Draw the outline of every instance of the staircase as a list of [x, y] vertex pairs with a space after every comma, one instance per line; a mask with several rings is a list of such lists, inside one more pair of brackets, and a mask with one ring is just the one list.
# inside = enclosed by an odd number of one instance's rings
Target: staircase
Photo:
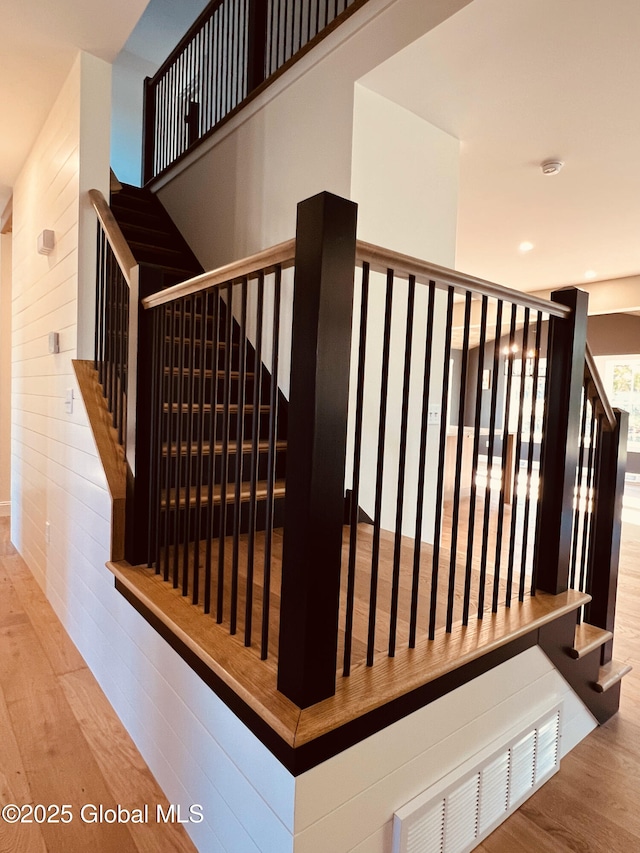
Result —
[[[226, 536], [282, 525], [287, 441], [286, 402], [272, 385], [271, 376], [247, 336], [242, 318], [237, 319], [236, 300], [229, 311], [230, 289], [165, 307], [163, 340], [154, 342], [164, 366], [161, 384], [156, 390], [160, 420], [153, 429], [151, 476], [153, 537], [151, 563], [186, 594], [197, 585], [190, 573], [188, 563], [198, 564], [200, 543]], [[110, 208], [140, 268], [141, 298], [203, 273], [203, 269], [157, 197], [148, 190], [122, 184], [122, 190], [112, 193]], [[278, 395], [278, 417], [275, 421], [270, 404], [274, 394]], [[269, 518], [266, 499], [270, 492], [274, 497]], [[169, 542], [182, 543], [170, 549]]]
[[147, 274], [153, 271], [160, 290], [204, 272], [202, 267], [157, 197], [150, 190], [119, 183], [120, 189], [112, 192], [110, 206], [118, 224], [136, 260], [146, 268]]
[[601, 663], [607, 656], [604, 648], [613, 638], [613, 633], [584, 622], [575, 626], [575, 614], [570, 614], [540, 629], [539, 644], [545, 653], [598, 721], [601, 725], [618, 711], [622, 678], [631, 670], [631, 666], [611, 660]]

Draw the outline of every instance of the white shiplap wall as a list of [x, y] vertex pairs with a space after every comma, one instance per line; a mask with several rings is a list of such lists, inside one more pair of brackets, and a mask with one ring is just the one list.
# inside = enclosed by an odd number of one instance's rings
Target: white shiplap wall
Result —
[[[286, 853], [292, 849], [294, 780], [116, 591], [105, 563], [109, 558], [110, 504], [105, 482], [76, 385], [71, 362], [80, 347], [86, 355], [86, 306], [90, 303], [95, 222], [87, 207], [86, 190], [93, 186], [108, 192], [108, 142], [110, 67], [92, 56], [80, 54], [16, 183], [14, 193], [13, 271], [12, 537], [169, 798], [186, 808], [193, 803], [203, 804], [205, 821], [188, 828], [200, 850], [212, 853]], [[46, 227], [56, 232], [56, 248], [49, 258], [36, 254], [37, 235]], [[60, 332], [60, 354], [48, 355], [48, 332]], [[74, 412], [65, 414], [64, 397], [66, 389], [75, 388]], [[45, 522], [50, 522], [50, 542], [45, 541]]]
[[10, 515], [10, 440], [11, 418], [11, 256], [11, 234], [0, 234], [0, 516]]

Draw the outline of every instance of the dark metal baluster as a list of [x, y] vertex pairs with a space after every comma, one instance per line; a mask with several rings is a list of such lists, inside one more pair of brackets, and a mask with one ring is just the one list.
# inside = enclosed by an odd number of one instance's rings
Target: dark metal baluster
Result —
[[594, 471], [594, 450], [596, 435], [596, 426], [597, 418], [595, 405], [589, 401], [590, 415], [589, 449], [587, 460], [587, 479], [583, 515], [583, 527], [581, 549], [579, 589], [582, 593], [586, 591], [586, 576], [588, 559], [587, 552], [587, 547], [590, 537], [590, 532], [593, 506], [592, 495], [592, 490]]
[[173, 553], [173, 587], [177, 588], [179, 584], [179, 548], [181, 528], [181, 519], [184, 528], [184, 521], [186, 514], [181, 508], [182, 454], [184, 415], [184, 383], [186, 332], [186, 298], [179, 301], [179, 335], [180, 347], [178, 355], [178, 365], [177, 376], [170, 375], [171, 381], [176, 382], [177, 414], [175, 481], [173, 485], [174, 503], [174, 530]]
[[156, 575], [161, 573], [161, 552], [163, 536], [163, 528], [166, 523], [166, 510], [163, 515], [162, 502], [163, 490], [166, 494], [167, 481], [166, 470], [167, 463], [165, 457], [170, 455], [170, 449], [168, 432], [171, 418], [165, 411], [166, 402], [168, 398], [166, 391], [167, 383], [164, 370], [168, 366], [172, 343], [168, 341], [167, 306], [162, 306], [154, 310], [154, 321], [157, 326], [160, 345], [157, 366], [159, 380], [158, 389], [158, 398], [156, 402], [156, 416], [158, 420], [158, 441], [156, 450], [157, 484], [154, 507], [155, 517], [155, 565]]
[[231, 362], [232, 356], [233, 283], [229, 282], [226, 288], [225, 321], [225, 351], [222, 436], [221, 478], [220, 493], [219, 516], [218, 582], [216, 618], [218, 623], [222, 623], [224, 598], [225, 560], [225, 543], [227, 519], [227, 498], [229, 451], [230, 406]]
[[234, 510], [231, 593], [230, 633], [235, 635], [237, 628], [238, 577], [239, 571], [239, 540], [242, 524], [242, 489], [244, 446], [244, 426], [246, 391], [246, 352], [247, 348], [246, 333], [248, 285], [247, 279], [243, 278], [241, 285], [241, 314], [239, 330], [239, 367], [237, 385], [237, 415], [236, 434], [235, 467]]
[[[191, 539], [193, 484], [193, 463], [194, 417], [196, 409], [195, 396], [196, 379], [195, 374], [195, 352], [196, 330], [198, 320], [197, 295], [193, 297], [188, 297], [185, 303], [185, 311], [188, 307], [190, 316], [189, 339], [189, 352], [187, 374], [182, 380], [185, 384], [186, 428], [185, 443], [185, 497], [183, 557], [182, 564], [182, 596], [188, 596], [189, 574], [189, 547]], [[205, 320], [200, 318], [201, 324]]]
[[400, 573], [400, 564], [402, 540], [402, 528], [404, 501], [404, 488], [405, 482], [409, 400], [415, 293], [415, 276], [409, 276], [405, 341], [405, 351], [401, 418], [399, 467], [396, 506], [395, 532], [390, 617], [389, 640], [389, 656], [395, 656]]
[[220, 311], [221, 299], [219, 290], [215, 289], [210, 292], [212, 303], [211, 377], [208, 409], [209, 409], [208, 453], [206, 483], [207, 481], [206, 518], [205, 530], [206, 534], [204, 612], [209, 614], [211, 607], [212, 553], [212, 540], [214, 536], [214, 526], [215, 508], [214, 503], [216, 471], [217, 445], [217, 415], [219, 395], [219, 361], [221, 312]]
[[[475, 393], [474, 438], [472, 454], [472, 474], [469, 507], [465, 572], [465, 581], [463, 599], [463, 609], [462, 624], [467, 627], [469, 619], [471, 590], [476, 504], [477, 498], [477, 479], [480, 443], [481, 426], [482, 401], [488, 306], [488, 296], [482, 296], [480, 331], [478, 349], [478, 364]], [[494, 374], [493, 383], [497, 382], [497, 378]]]
[[492, 612], [496, 613], [498, 608], [501, 567], [502, 544], [504, 520], [505, 496], [506, 478], [511, 476], [511, 472], [507, 470], [508, 456], [509, 419], [512, 388], [515, 339], [517, 312], [517, 305], [512, 302], [511, 311], [511, 318], [509, 338], [509, 352], [507, 359], [506, 389], [503, 416], [501, 467], [501, 474], [499, 496], [494, 573], [492, 604]]
[[269, 417], [269, 438], [265, 535], [265, 546], [263, 588], [263, 603], [261, 653], [261, 659], [265, 660], [268, 655], [269, 623], [271, 580], [271, 568], [273, 533], [274, 490], [277, 456], [278, 428], [278, 383], [281, 283], [281, 267], [277, 266], [275, 271], [272, 346]]
[[389, 369], [390, 342], [394, 271], [389, 268], [386, 279], [386, 296], [382, 364], [382, 376], [378, 438], [376, 484], [370, 589], [368, 627], [367, 666], [373, 666], [376, 620], [376, 612], [378, 585], [378, 575], [380, 551], [381, 516], [383, 487], [384, 451], [385, 438]]
[[98, 220], [97, 225], [97, 242], [96, 265], [96, 309], [94, 321], [95, 334], [94, 341], [94, 368], [99, 374], [100, 348], [100, 344], [102, 332], [102, 298], [103, 278], [102, 274], [103, 254], [103, 236], [100, 222]]
[[577, 567], [577, 560], [578, 544], [580, 537], [580, 527], [584, 537], [584, 519], [580, 504], [580, 499], [584, 489], [584, 458], [586, 442], [587, 400], [586, 389], [583, 389], [578, 462], [576, 470], [576, 485], [574, 499], [573, 531], [569, 583], [569, 588], [574, 589]]
[[352, 647], [353, 619], [359, 506], [360, 474], [361, 459], [366, 345], [370, 264], [364, 262], [362, 272], [362, 287], [360, 309], [360, 320], [356, 401], [354, 433], [354, 452], [352, 490], [351, 492], [349, 546], [343, 661], [343, 676], [350, 675]]
[[[528, 354], [529, 342], [529, 327], [530, 309], [525, 307], [522, 338], [523, 339], [520, 373], [520, 383], [518, 415], [514, 465], [515, 476], [513, 486], [511, 509], [511, 518], [505, 603], [507, 607], [511, 607], [511, 601], [513, 585], [515, 546], [518, 528], [517, 522], [518, 508], [518, 496], [521, 479], [520, 468], [520, 462], [522, 450], [522, 434], [527, 364], [531, 361]], [[520, 572], [524, 572], [523, 565]]]
[[[519, 588], [519, 602], [524, 600], [526, 570], [528, 559], [527, 553], [531, 497], [531, 486], [533, 470], [533, 462], [535, 439], [536, 407], [540, 376], [542, 321], [542, 313], [538, 311], [537, 318], [536, 331], [534, 368], [532, 380], [532, 397], [530, 423], [530, 441], [527, 462], [527, 486], [525, 504], [525, 513], [523, 522], [522, 571]], [[532, 576], [531, 589], [531, 594], [535, 595], [535, 578]], [[539, 500], [539, 485], [536, 494], [536, 513]], [[546, 380], [543, 384], [545, 388], [544, 394], [546, 402]]]
[[[550, 336], [549, 332], [550, 322], [547, 318], [547, 336], [546, 347], [544, 356], [546, 365], [544, 380], [544, 404], [542, 412], [542, 433], [540, 441], [540, 458], [538, 480], [538, 491], [536, 501], [536, 523], [535, 538], [533, 548], [533, 555], [537, 553], [540, 546], [540, 537], [544, 535], [540, 527], [540, 518], [542, 491], [541, 485], [542, 463], [547, 432], [547, 420], [549, 416], [549, 356]], [[537, 575], [537, 562], [534, 558], [531, 573], [531, 596], [536, 594], [538, 580]], [[537, 393], [537, 382], [536, 384], [536, 395]], [[540, 378], [536, 374], [536, 379]]]
[[158, 486], [161, 461], [161, 428], [162, 420], [160, 410], [161, 391], [164, 379], [164, 363], [162, 359], [162, 345], [161, 334], [163, 330], [158, 309], [152, 309], [151, 321], [152, 327], [152, 361], [153, 369], [151, 391], [151, 440], [149, 449], [150, 455], [149, 522], [147, 548], [147, 566], [151, 567], [155, 561], [157, 571], [157, 554], [156, 550], [157, 534], [157, 517], [156, 508], [158, 504]]
[[502, 314], [503, 305], [502, 301], [498, 299], [495, 330], [493, 369], [493, 381], [491, 399], [489, 434], [487, 453], [487, 463], [486, 486], [484, 506], [481, 566], [480, 572], [478, 606], [478, 620], [483, 618], [487, 565], [488, 542], [490, 514], [492, 492], [491, 479], [493, 467], [493, 454], [494, 448], [498, 385], [499, 387], [498, 372], [500, 368], [500, 349]]
[[194, 439], [196, 444], [195, 485], [195, 523], [194, 528], [192, 601], [195, 606], [199, 603], [200, 583], [200, 546], [202, 535], [202, 522], [203, 508], [202, 501], [204, 490], [204, 439], [207, 377], [206, 354], [209, 335], [210, 290], [200, 294], [200, 309], [202, 313], [198, 353], [198, 375], [197, 416], [195, 420], [195, 432]]
[[421, 437], [419, 455], [416, 516], [416, 527], [415, 531], [410, 614], [409, 641], [409, 647], [414, 649], [416, 642], [422, 539], [422, 532], [426, 468], [426, 453], [428, 429], [429, 402], [433, 335], [433, 326], [435, 299], [435, 281], [429, 281], [429, 289], [426, 328], [426, 337], [422, 396]]
[[446, 632], [451, 634], [453, 622], [453, 614], [455, 598], [455, 588], [460, 501], [460, 497], [465, 419], [465, 404], [470, 332], [471, 300], [472, 293], [468, 290], [465, 295], [465, 306], [463, 340], [461, 363], [460, 392], [458, 404], [458, 416], [454, 486], [452, 519], [447, 612], [446, 619]]
[[177, 405], [173, 376], [177, 357], [179, 360], [179, 349], [182, 345], [176, 328], [177, 320], [176, 302], [172, 302], [166, 309], [169, 325], [169, 333], [170, 339], [168, 364], [162, 367], [168, 369], [165, 379], [166, 384], [165, 403], [165, 409], [167, 413], [167, 433], [164, 488], [164, 510], [165, 514], [164, 529], [164, 581], [169, 581], [170, 565], [170, 529], [171, 513], [178, 511], [172, 505], [173, 472], [177, 465], [177, 451], [176, 455], [176, 465], [173, 464], [173, 446], [178, 430], [179, 415], [176, 408], [176, 414], [174, 419], [174, 409]]
[[428, 633], [429, 639], [433, 640], [435, 636], [437, 611], [437, 600], [443, 509], [444, 476], [447, 424], [447, 406], [449, 382], [453, 308], [454, 288], [450, 286], [448, 292], [442, 389], [440, 419], [438, 466], [435, 513], [434, 536], [430, 598], [429, 629]]
[[264, 273], [260, 271], [258, 281], [256, 321], [256, 336], [253, 399], [253, 426], [251, 444], [250, 490], [247, 553], [247, 571], [245, 621], [245, 646], [251, 646], [253, 599], [253, 589], [255, 546], [257, 496], [257, 485], [260, 448], [259, 443], [260, 439], [262, 378], [262, 346], [264, 295]]

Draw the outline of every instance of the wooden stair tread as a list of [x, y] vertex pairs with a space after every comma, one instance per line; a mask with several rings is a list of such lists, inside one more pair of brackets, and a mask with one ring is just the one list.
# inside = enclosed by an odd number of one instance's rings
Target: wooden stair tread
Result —
[[[176, 507], [176, 488], [169, 489], [168, 502], [166, 490], [161, 495], [161, 505], [164, 507], [168, 506]], [[268, 485], [266, 481], [257, 481], [255, 491], [255, 500], [264, 500], [268, 493]], [[241, 482], [240, 502], [247, 502], [252, 498], [250, 482]], [[285, 493], [285, 480], [278, 480], [274, 483], [273, 498], [283, 497]], [[200, 506], [208, 506], [209, 494], [209, 485], [200, 486], [199, 494]], [[235, 503], [236, 486], [234, 482], [226, 488], [226, 503]], [[213, 486], [213, 505], [221, 504], [222, 490], [219, 484]], [[178, 493], [178, 506], [186, 507], [186, 488], [181, 487]], [[198, 489], [194, 487], [191, 491], [189, 506], [196, 507], [198, 499]]]
[[[202, 404], [190, 404], [186, 402], [182, 404], [182, 414], [189, 414], [190, 412], [197, 413], [202, 409], [206, 413], [211, 412], [213, 406], [209, 403]], [[239, 411], [239, 405], [236, 403], [230, 403], [228, 407], [230, 413], [235, 414]], [[270, 411], [270, 406], [266, 404], [259, 406], [259, 412], [264, 415]], [[253, 413], [254, 408], [252, 404], [248, 404], [244, 406], [244, 413], [249, 414]], [[224, 404], [219, 404], [215, 408], [217, 413], [224, 413]], [[172, 403], [171, 407], [174, 414], [178, 412], [178, 403]], [[162, 407], [165, 413], [169, 411], [169, 404], [165, 402]]]
[[594, 689], [599, 693], [604, 693], [620, 681], [626, 675], [632, 670], [631, 665], [613, 660], [600, 668], [598, 681], [594, 685]]
[[594, 651], [613, 639], [613, 635], [611, 632], [583, 622], [577, 626], [573, 648], [568, 650], [569, 656], [577, 660], [582, 658]]
[[[181, 455], [185, 455], [189, 452], [193, 455], [198, 454], [198, 443], [193, 443], [189, 444], [183, 443], [181, 447]], [[266, 452], [269, 448], [269, 441], [265, 439], [258, 442], [258, 448], [260, 452]], [[275, 450], [280, 451], [286, 450], [287, 445], [287, 440], [278, 440], [275, 444]], [[242, 450], [243, 454], [251, 453], [253, 445], [251, 441], [245, 441], [242, 445]], [[200, 452], [204, 455], [209, 455], [210, 451], [210, 442], [203, 442]], [[237, 442], [229, 442], [228, 447], [228, 454], [235, 455], [237, 451]], [[222, 442], [217, 442], [214, 446], [214, 455], [221, 455], [223, 450], [223, 446]], [[171, 456], [175, 458], [179, 452], [175, 444], [171, 446]], [[163, 456], [166, 458], [168, 451], [166, 443], [163, 447]]]
[[147, 567], [133, 567], [125, 562], [107, 564], [118, 580], [176, 635], [274, 731], [290, 746], [299, 746], [312, 741], [415, 689], [542, 626], [588, 602], [590, 596], [570, 590], [557, 596], [541, 593], [495, 615], [489, 614], [480, 622], [466, 628], [455, 626], [452, 634], [438, 633], [434, 641], [423, 640], [416, 649], [404, 649], [393, 658], [381, 659], [373, 668], [357, 667], [349, 678], [337, 678], [337, 695], [301, 711], [276, 689], [276, 660], [271, 656], [266, 662], [258, 660], [255, 650], [247, 649], [222, 626], [218, 626], [187, 598]]

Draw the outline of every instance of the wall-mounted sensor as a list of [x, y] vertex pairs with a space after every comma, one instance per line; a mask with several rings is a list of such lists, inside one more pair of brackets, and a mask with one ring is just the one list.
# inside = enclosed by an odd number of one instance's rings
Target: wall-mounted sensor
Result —
[[39, 254], [49, 255], [53, 250], [55, 246], [55, 233], [53, 230], [45, 229], [38, 235], [37, 244], [37, 250]]
[[60, 352], [59, 343], [59, 332], [50, 332], [48, 338], [48, 350], [50, 354], [56, 354]]

